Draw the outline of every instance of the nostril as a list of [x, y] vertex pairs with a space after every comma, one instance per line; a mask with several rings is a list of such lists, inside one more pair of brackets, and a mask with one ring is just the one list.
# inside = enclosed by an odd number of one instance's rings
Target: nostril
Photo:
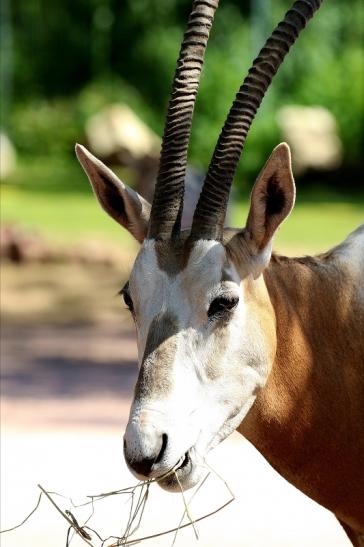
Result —
[[155, 463], [160, 463], [161, 459], [162, 459], [166, 449], [168, 441], [168, 437], [167, 434], [163, 434], [162, 437], [162, 445], [159, 453], [156, 459], [155, 458]]
[[139, 453], [133, 454], [134, 450], [131, 450], [127, 439], [124, 436], [124, 451], [125, 459], [130, 469], [140, 475], [146, 477], [150, 476], [154, 464], [159, 464], [165, 454], [168, 442], [168, 434], [162, 434], [161, 436], [156, 436], [153, 443], [154, 445], [154, 449], [145, 450], [141, 449]]
[[129, 464], [133, 471], [144, 477], [148, 477], [151, 471], [152, 467], [154, 463], [154, 459], [147, 459], [147, 458], [140, 461], [130, 461]]

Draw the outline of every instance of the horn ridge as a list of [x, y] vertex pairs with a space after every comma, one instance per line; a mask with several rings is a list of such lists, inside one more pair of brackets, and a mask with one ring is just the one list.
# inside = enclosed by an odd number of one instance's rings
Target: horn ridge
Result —
[[221, 240], [231, 184], [243, 149], [248, 131], [266, 92], [273, 78], [291, 47], [309, 20], [320, 6], [323, 0], [296, 0], [281, 22], [277, 26], [254, 61], [236, 96], [221, 132], [210, 163], [194, 216], [191, 231], [191, 239], [212, 239]]
[[148, 232], [148, 238], [167, 239], [178, 234], [180, 223], [184, 190], [184, 185], [188, 146], [193, 113], [206, 47], [214, 16], [219, 0], [194, 0], [178, 58], [167, 113], [165, 127], [162, 142], [160, 161]]

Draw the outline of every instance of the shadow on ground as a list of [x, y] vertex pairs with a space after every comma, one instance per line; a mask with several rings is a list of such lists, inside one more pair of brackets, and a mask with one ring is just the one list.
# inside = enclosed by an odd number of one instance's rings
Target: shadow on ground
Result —
[[5, 396], [14, 398], [69, 398], [89, 396], [102, 393], [108, 393], [110, 397], [130, 397], [135, 381], [137, 369], [135, 340], [133, 334], [119, 331], [116, 327], [87, 327], [75, 326], [51, 328], [36, 326], [17, 327], [2, 329], [1, 358], [3, 365], [3, 374], [2, 389]]

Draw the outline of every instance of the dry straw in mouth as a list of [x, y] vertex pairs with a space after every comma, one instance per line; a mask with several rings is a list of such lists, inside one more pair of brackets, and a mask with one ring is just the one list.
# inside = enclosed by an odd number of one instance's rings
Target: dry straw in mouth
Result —
[[[195, 490], [189, 500], [187, 500], [182, 486], [178, 478], [176, 471], [181, 464], [183, 457], [174, 467], [165, 474], [157, 479], [142, 481], [133, 486], [109, 492], [88, 496], [87, 501], [80, 504], [75, 504], [72, 499], [56, 492], [48, 491], [40, 485], [37, 485], [41, 491], [35, 506], [29, 514], [17, 525], [0, 532], [4, 533], [16, 530], [24, 525], [38, 509], [43, 495], [47, 498], [60, 515], [66, 520], [69, 526], [67, 532], [66, 547], [70, 547], [74, 534], [78, 535], [89, 547], [115, 547], [135, 545], [148, 540], [174, 533], [172, 547], [174, 547], [179, 530], [192, 526], [197, 540], [199, 538], [196, 523], [216, 514], [231, 503], [235, 499], [234, 495], [224, 479], [204, 460], [200, 465], [206, 469], [207, 473]], [[172, 474], [174, 474], [180, 489], [184, 507], [184, 511], [180, 520], [178, 526], [156, 533], [136, 538], [132, 537], [140, 528], [149, 494], [151, 484]], [[105, 538], [88, 524], [96, 512], [95, 505], [96, 503], [112, 496], [126, 495], [130, 495], [130, 508], [125, 530], [122, 536], [109, 535]], [[222, 482], [230, 494], [230, 498], [216, 509], [197, 518], [192, 517], [189, 505], [202, 488], [211, 474], [215, 475]], [[74, 509], [91, 505], [91, 513], [83, 524], [79, 523]], [[73, 509], [62, 510], [53, 498], [56, 496], [66, 499], [71, 505]], [[183, 524], [184, 517], [188, 517], [188, 522]]]

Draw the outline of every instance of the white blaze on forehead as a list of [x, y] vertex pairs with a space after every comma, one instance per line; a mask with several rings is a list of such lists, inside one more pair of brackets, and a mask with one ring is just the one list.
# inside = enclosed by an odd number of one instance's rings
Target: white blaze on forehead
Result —
[[217, 272], [221, 273], [221, 268], [223, 265], [225, 258], [225, 250], [222, 244], [213, 240], [197, 240], [191, 251], [188, 263], [188, 268], [195, 268], [198, 270], [205, 270], [208, 275], [210, 271], [212, 275]]
[[[135, 446], [145, 448], [144, 453], [149, 455], [151, 427], [158, 435], [167, 434], [168, 442], [162, 465], [170, 469], [187, 452], [203, 455], [238, 426], [254, 401], [257, 389], [263, 383], [267, 370], [264, 344], [254, 339], [260, 328], [256, 323], [252, 339], [248, 327], [251, 320], [244, 297], [245, 287], [235, 267], [227, 258], [224, 246], [217, 241], [197, 241], [188, 253], [184, 248], [174, 248], [169, 243], [164, 246], [152, 240], [146, 240], [137, 258], [129, 282], [130, 292], [134, 303], [139, 353], [140, 372], [129, 420], [130, 443], [136, 435]], [[208, 319], [208, 308], [216, 297], [239, 298], [230, 317], [220, 320]], [[153, 331], [156, 343], [150, 344]], [[174, 326], [168, 331], [168, 320]]]
[[[158, 253], [155, 240], [145, 240], [136, 260], [130, 277], [129, 286], [137, 318], [139, 357], [141, 359], [151, 321], [158, 314], [168, 312], [177, 318], [181, 329], [191, 326], [195, 326], [205, 321], [209, 302], [218, 293], [222, 277], [233, 278], [235, 283], [239, 283], [238, 275], [233, 266], [229, 266], [226, 260], [225, 250], [222, 244], [216, 241], [205, 240], [196, 242], [190, 252], [185, 267], [175, 274], [171, 274], [162, 269], [158, 261]], [[228, 280], [226, 286], [230, 285]], [[171, 261], [175, 257], [171, 256]]]
[[[175, 275], [171, 275], [162, 269], [158, 263], [157, 253], [154, 240], [146, 240], [143, 245], [135, 263], [129, 282], [131, 292], [139, 304], [149, 306], [150, 302], [158, 303], [155, 308], [157, 314], [160, 310], [160, 306], [168, 304], [168, 310], [179, 312], [181, 303], [177, 298], [183, 291], [187, 296], [187, 289], [194, 293], [212, 286], [220, 282], [225, 258], [225, 251], [222, 245], [215, 241], [197, 241], [190, 253], [187, 265]], [[143, 308], [143, 314], [147, 311]]]
[[[221, 284], [222, 275], [227, 266], [224, 247], [219, 243], [212, 241], [197, 242], [190, 251], [185, 267], [173, 275], [163, 270], [159, 263], [155, 241], [146, 240], [135, 263], [129, 282], [130, 291], [134, 304], [138, 338], [139, 360], [142, 376], [146, 366], [150, 371], [150, 392], [141, 397], [137, 389], [131, 413], [131, 422], [139, 423], [142, 416], [147, 416], [160, 430], [169, 433], [178, 423], [180, 435], [170, 445], [170, 462], [173, 466], [181, 455], [196, 443], [202, 424], [201, 420], [197, 420], [196, 413], [204, 398], [199, 370], [206, 357], [206, 349], [211, 349], [211, 345], [206, 337], [207, 310], [211, 296]], [[151, 362], [145, 362], [145, 348], [149, 345], [150, 333], [154, 326], [153, 320], [163, 314], [172, 317], [177, 321], [178, 331], [161, 346], [163, 353], [150, 355]], [[168, 390], [162, 394], [153, 378], [161, 373], [168, 379]], [[168, 347], [173, 349], [173, 362], [168, 359]], [[211, 429], [214, 435], [220, 425]]]

